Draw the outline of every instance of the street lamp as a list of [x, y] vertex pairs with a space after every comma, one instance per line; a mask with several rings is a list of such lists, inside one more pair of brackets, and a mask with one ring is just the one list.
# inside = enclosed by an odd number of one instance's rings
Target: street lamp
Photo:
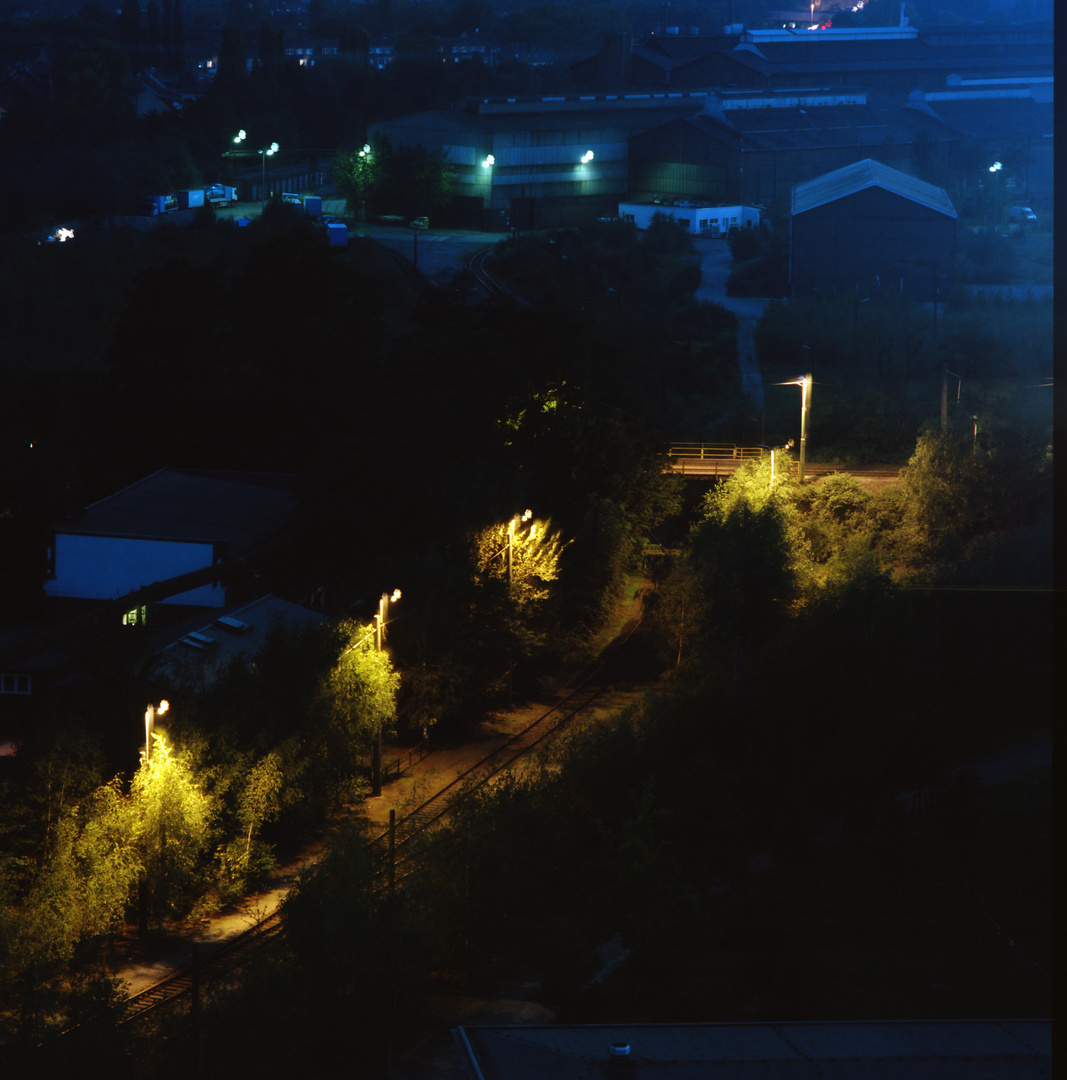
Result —
[[280, 148], [278, 142], [272, 142], [268, 148], [258, 151], [261, 157], [262, 175], [262, 184], [265, 188], [265, 160], [267, 156], [272, 156], [279, 152]]
[[488, 169], [495, 164], [495, 158], [493, 154], [488, 154], [481, 164], [484, 169]]
[[[387, 616], [389, 603], [398, 601], [401, 597], [401, 589], [395, 589], [391, 594], [383, 593], [380, 599], [378, 610], [375, 616], [376, 646], [379, 653], [383, 651], [383, 645], [386, 635]], [[381, 794], [382, 725], [379, 721], [375, 739], [372, 750], [372, 796], [378, 798]]]
[[522, 515], [514, 515], [508, 523], [507, 546], [506, 550], [507, 556], [507, 577], [509, 592], [511, 592], [513, 576], [513, 549], [515, 530], [517, 524], [526, 523], [532, 516], [532, 510], [526, 509]]
[[145, 760], [146, 764], [150, 759], [151, 738], [154, 732], [154, 728], [155, 716], [165, 714], [169, 708], [169, 703], [166, 699], [162, 699], [158, 706], [151, 703], [147, 706], [144, 717], [146, 737]]
[[594, 152], [591, 150], [587, 150], [581, 157], [581, 164], [587, 164], [593, 160], [594, 156]]
[[800, 450], [799, 455], [799, 466], [798, 479], [801, 484], [804, 480], [806, 457], [806, 447], [811, 394], [813, 379], [810, 373], [779, 385], [799, 385], [802, 389]]
[[989, 172], [993, 174], [994, 194], [993, 221], [993, 227], [995, 232], [997, 225], [997, 197], [998, 193], [997, 174], [1003, 167], [1001, 161], [995, 161], [989, 168]]

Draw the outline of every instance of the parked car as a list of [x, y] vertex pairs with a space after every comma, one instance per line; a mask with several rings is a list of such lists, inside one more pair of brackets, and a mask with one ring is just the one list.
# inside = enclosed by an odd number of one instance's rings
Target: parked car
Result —
[[1028, 207], [1012, 206], [1009, 211], [1009, 222], [1015, 224], [1036, 224], [1037, 220], [1036, 214]]

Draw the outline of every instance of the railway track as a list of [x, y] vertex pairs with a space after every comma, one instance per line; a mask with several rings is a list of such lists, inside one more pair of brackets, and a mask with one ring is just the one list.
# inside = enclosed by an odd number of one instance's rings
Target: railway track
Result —
[[281, 934], [283, 925], [280, 913], [275, 912], [233, 939], [206, 952], [202, 958], [127, 999], [121, 1023], [125, 1024], [142, 1017], [156, 1009], [194, 990], [199, 985], [233, 970]]
[[514, 293], [495, 278], [487, 267], [489, 261], [495, 245], [489, 245], [474, 252], [467, 261], [468, 268], [476, 278], [480, 286], [486, 291], [490, 298], [501, 298], [508, 297], [517, 299], [522, 306], [526, 306], [527, 302], [520, 299]]
[[[394, 827], [368, 840], [367, 845], [379, 858], [381, 864], [375, 878], [381, 888], [387, 879], [390, 885], [414, 872], [411, 842], [442, 824], [462, 800], [483, 789], [544, 744], [607, 693], [616, 674], [622, 674], [626, 648], [642, 621], [639, 615], [630, 620], [608, 648], [571, 691], [509, 739], [397, 822]], [[121, 1024], [132, 1022], [185, 995], [213, 979], [230, 972], [285, 933], [281, 914], [276, 911], [228, 942], [206, 952], [203, 957], [128, 999]]]

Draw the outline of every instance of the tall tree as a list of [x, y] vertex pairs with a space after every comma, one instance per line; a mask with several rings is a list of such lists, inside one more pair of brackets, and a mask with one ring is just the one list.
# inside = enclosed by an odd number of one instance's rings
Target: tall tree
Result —
[[154, 898], [160, 921], [168, 909], [174, 907], [194, 882], [199, 858], [207, 843], [213, 815], [213, 800], [198, 784], [185, 757], [172, 749], [164, 734], [157, 732], [153, 735], [150, 755], [143, 761], [131, 784], [131, 796], [134, 818], [132, 833], [140, 848], [145, 879], [150, 895]]

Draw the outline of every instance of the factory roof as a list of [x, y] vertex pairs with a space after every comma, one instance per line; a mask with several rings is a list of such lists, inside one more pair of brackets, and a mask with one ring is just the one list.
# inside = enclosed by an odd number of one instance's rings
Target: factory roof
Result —
[[866, 159], [793, 186], [792, 213], [796, 215], [870, 188], [878, 187], [953, 218], [957, 217], [956, 211], [944, 190], [872, 159]]

